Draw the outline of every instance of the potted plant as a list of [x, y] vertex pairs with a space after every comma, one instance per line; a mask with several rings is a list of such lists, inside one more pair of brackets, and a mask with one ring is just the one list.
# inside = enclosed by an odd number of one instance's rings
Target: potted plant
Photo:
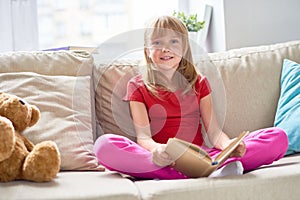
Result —
[[173, 14], [173, 16], [181, 20], [186, 26], [189, 32], [197, 32], [204, 28], [205, 21], [198, 21], [197, 16], [197, 14], [186, 15], [184, 12], [178, 12], [174, 11]]
[[188, 31], [188, 34], [192, 50], [195, 54], [198, 54], [199, 49], [200, 41], [199, 31], [204, 28], [205, 21], [199, 21], [197, 17], [197, 14], [186, 15], [184, 12], [178, 12], [174, 11], [173, 14], [173, 16], [181, 20], [185, 25]]

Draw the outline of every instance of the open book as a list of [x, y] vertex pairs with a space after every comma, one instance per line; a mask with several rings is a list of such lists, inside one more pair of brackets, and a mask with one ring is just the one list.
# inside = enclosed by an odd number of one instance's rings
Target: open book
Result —
[[185, 175], [192, 178], [203, 177], [207, 177], [221, 165], [225, 160], [229, 158], [230, 154], [235, 150], [249, 132], [248, 131], [244, 131], [227, 147], [223, 150], [221, 152], [217, 157], [213, 159], [209, 156], [207, 152], [198, 146], [180, 139], [176, 138], [170, 138], [167, 143], [166, 152], [175, 160], [175, 164], [174, 168], [178, 171], [182, 172]]

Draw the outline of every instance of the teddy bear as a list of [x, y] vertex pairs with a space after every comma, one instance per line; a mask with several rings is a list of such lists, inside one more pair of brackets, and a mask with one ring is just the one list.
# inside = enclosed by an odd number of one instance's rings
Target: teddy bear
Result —
[[26, 136], [22, 135], [23, 130], [36, 124], [40, 118], [40, 110], [35, 105], [31, 105], [19, 97], [15, 95], [0, 91], [0, 182], [6, 182], [16, 180], [25, 180], [37, 182], [44, 182], [49, 181], [55, 178], [60, 169], [60, 152], [55, 142], [51, 141], [44, 141], [34, 145]]

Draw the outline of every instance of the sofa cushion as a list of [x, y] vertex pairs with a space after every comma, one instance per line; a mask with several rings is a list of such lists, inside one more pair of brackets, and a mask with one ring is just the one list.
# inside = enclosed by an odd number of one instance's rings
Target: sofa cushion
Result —
[[128, 102], [124, 102], [122, 99], [125, 95], [128, 81], [132, 77], [137, 74], [138, 62], [130, 62], [126, 61], [121, 63], [114, 63], [107, 65], [100, 64], [95, 67], [94, 76], [95, 85], [96, 91], [96, 114], [99, 126], [100, 126], [99, 131], [96, 136], [98, 136], [104, 133], [112, 133], [122, 135], [127, 137], [132, 140], [136, 140], [135, 133], [132, 121], [130, 115], [129, 106]]
[[220, 199], [225, 200], [240, 199], [263, 200], [285, 199], [294, 200], [298, 200], [300, 195], [299, 185], [300, 183], [300, 164], [299, 160], [300, 156], [298, 153], [296, 156], [289, 156], [275, 162], [269, 166], [264, 166], [254, 171], [241, 175], [236, 175], [218, 178], [203, 178], [175, 180], [159, 180], [161, 181], [154, 180], [140, 181], [134, 182], [140, 192], [141, 199], [146, 200], [171, 200], [194, 199], [200, 199], [211, 200]]
[[241, 132], [245, 130], [251, 131], [262, 128], [274, 126], [273, 125], [278, 100], [280, 92], [280, 77], [283, 59], [287, 58], [300, 63], [300, 58], [299, 54], [300, 48], [300, 41], [289, 42], [255, 47], [250, 47], [209, 54], [201, 60], [197, 61], [197, 66], [200, 72], [206, 76], [211, 83], [212, 87], [212, 93], [218, 119], [225, 132], [232, 137], [236, 136]]
[[[212, 94], [217, 117], [222, 128], [231, 137], [235, 137], [241, 132], [245, 130], [253, 131], [262, 128], [273, 126], [277, 103], [280, 91], [280, 76], [283, 58], [288, 58], [300, 62], [300, 58], [298, 53], [300, 49], [300, 41], [293, 41], [289, 42], [255, 47], [249, 47], [231, 50], [224, 52], [210, 53], [205, 55], [201, 55], [195, 62], [197, 68], [199, 72], [207, 77], [211, 84], [212, 88]], [[125, 118], [129, 118], [128, 111], [122, 111], [122, 109], [128, 109], [128, 105], [119, 100], [123, 94], [113, 94], [114, 89], [125, 93], [126, 81], [136, 73], [139, 61], [119, 62], [117, 64], [105, 65], [100, 64], [96, 66], [95, 78], [97, 119], [104, 133], [111, 132], [131, 137], [131, 126]], [[124, 123], [114, 121], [116, 116], [124, 116]], [[110, 104], [113, 99], [121, 105], [116, 109]], [[117, 83], [120, 85], [116, 88]]]
[[289, 142], [289, 146], [288, 150], [286, 154], [290, 154], [295, 153], [300, 151], [300, 64], [287, 59], [285, 59], [283, 64], [281, 78], [281, 91], [276, 113], [274, 125], [281, 128], [285, 130], [288, 136]]
[[[92, 76], [92, 72], [94, 64], [93, 62], [94, 60], [92, 56], [88, 53], [84, 51], [16, 51], [14, 52], [5, 52], [0, 54], [0, 73], [13, 72], [33, 72], [44, 75], [53, 75], [76, 76]], [[96, 138], [96, 123], [94, 99], [94, 86], [91, 82], [92, 88], [90, 93], [92, 101], [92, 119], [93, 137]]]
[[134, 184], [128, 179], [126, 179], [116, 173], [110, 172], [103, 172], [99, 173], [95, 172], [88, 172], [84, 171], [80, 172], [73, 172], [65, 171], [59, 173], [56, 179], [52, 181], [43, 183], [38, 183], [26, 181], [17, 181], [5, 183], [0, 183], [0, 192], [1, 196], [0, 199], [7, 200], [52, 200], [56, 199], [63, 200], [110, 200], [139, 200], [139, 194]]
[[80, 76], [91, 75], [91, 71], [93, 66], [93, 57], [88, 53], [84, 51], [23, 51], [18, 52], [6, 52], [0, 54], [0, 73], [11, 72], [34, 72], [39, 74], [48, 75], [55, 75], [76, 76]]
[[16, 73], [0, 73], [0, 90], [22, 97], [29, 103], [38, 106], [41, 112], [41, 118], [36, 125], [25, 130], [24, 133], [34, 144], [46, 140], [52, 140], [56, 142], [61, 153], [61, 170], [99, 170], [104, 169], [98, 165], [97, 160], [93, 152], [93, 141], [91, 111], [90, 80], [90, 76], [81, 76], [77, 77], [71, 76], [50, 76], [42, 75], [30, 72], [18, 72]]

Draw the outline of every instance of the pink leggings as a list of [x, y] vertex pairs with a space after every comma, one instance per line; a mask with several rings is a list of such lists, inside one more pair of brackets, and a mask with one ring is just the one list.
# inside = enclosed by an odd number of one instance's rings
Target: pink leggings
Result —
[[[183, 179], [188, 177], [168, 166], [162, 168], [152, 163], [152, 153], [143, 148], [134, 142], [125, 137], [113, 134], [104, 134], [96, 140], [94, 147], [94, 151], [98, 159], [99, 163], [106, 167], [107, 169], [120, 172], [126, 174], [139, 178], [150, 179], [158, 178], [159, 179]], [[269, 164], [283, 157], [288, 147], [288, 140], [284, 130], [277, 128], [267, 128], [251, 132], [244, 140], [246, 147], [246, 154], [241, 158], [233, 157], [227, 160], [223, 165], [227, 164], [234, 161], [241, 161], [245, 171], [249, 171], [255, 169], [260, 166]], [[221, 151], [214, 148], [210, 149], [206, 149], [211, 157], [214, 157]]]

